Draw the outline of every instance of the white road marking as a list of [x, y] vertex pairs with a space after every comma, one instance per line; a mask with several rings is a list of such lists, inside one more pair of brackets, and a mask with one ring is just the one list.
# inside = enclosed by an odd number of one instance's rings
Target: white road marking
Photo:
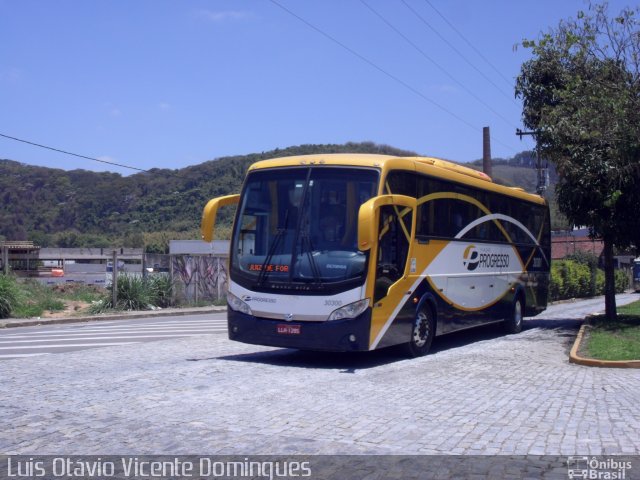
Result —
[[[40, 349], [47, 348], [45, 349], [56, 348], [82, 347], [103, 346], [112, 346], [134, 344], [141, 342], [115, 342], [113, 343], [99, 343], [77, 344], [65, 344], [49, 345], [27, 346], [20, 346], [19, 349]], [[16, 347], [0, 347], [0, 350], [7, 350], [16, 349]]]
[[[137, 330], [125, 329], [113, 331], [104, 331], [105, 334], [124, 333], [129, 333], [134, 334], [138, 333], [142, 334], [149, 333], [173, 333], [178, 334], [185, 333], [195, 335], [212, 331], [222, 331], [226, 330], [226, 327], [223, 328], [219, 327], [217, 328], [214, 327], [206, 329], [201, 328], [190, 331], [183, 329], [165, 329], [143, 330]], [[10, 338], [15, 339], [19, 338], [50, 337], [58, 337], [82, 335], [94, 335], [99, 333], [102, 331], [90, 330], [85, 330], [83, 331], [69, 331], [57, 333], [36, 333], [29, 335], [12, 335], [0, 336], [0, 339], [5, 338]]]
[[[87, 348], [93, 348], [137, 344], [145, 342], [166, 340], [174, 338], [178, 339], [203, 335], [222, 334], [227, 331], [227, 319], [179, 320], [155, 320], [145, 323], [137, 323], [124, 320], [95, 323], [83, 323], [61, 326], [52, 326], [30, 330], [23, 330], [13, 333], [7, 333], [0, 331], [0, 360], [60, 353], [62, 349], [77, 351]], [[16, 353], [3, 353], [10, 350]]]
[[39, 356], [48, 355], [49, 355], [49, 353], [43, 352], [41, 353], [20, 354], [0, 354], [0, 359], [18, 358]]
[[[91, 337], [73, 338], [66, 336], [63, 338], [55, 338], [50, 340], [44, 339], [18, 340], [4, 341], [0, 341], [0, 345], [5, 344], [31, 343], [60, 341], [89, 340], [100, 340], [104, 339], [108, 340], [113, 339], [129, 339], [134, 340], [148, 338], [181, 338], [195, 336], [190, 334], [185, 335], [169, 334], [161, 334], [157, 335], [147, 335], [131, 337], [133, 336], [103, 336]], [[139, 342], [131, 342], [135, 344]], [[21, 346], [16, 348], [22, 348]]]

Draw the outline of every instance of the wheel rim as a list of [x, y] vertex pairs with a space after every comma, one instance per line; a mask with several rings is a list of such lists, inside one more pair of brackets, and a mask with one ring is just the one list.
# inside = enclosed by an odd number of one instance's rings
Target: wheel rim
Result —
[[427, 342], [430, 332], [429, 317], [423, 312], [419, 312], [416, 318], [414, 325], [412, 338], [413, 342], [416, 347], [423, 347]]
[[516, 301], [514, 308], [514, 323], [517, 327], [521, 324], [522, 320], [522, 306], [520, 301]]

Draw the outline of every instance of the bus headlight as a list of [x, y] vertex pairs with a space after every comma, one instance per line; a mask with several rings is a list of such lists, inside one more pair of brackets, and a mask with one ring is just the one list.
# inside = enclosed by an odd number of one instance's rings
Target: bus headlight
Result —
[[354, 318], [361, 314], [366, 310], [369, 305], [369, 299], [368, 298], [346, 305], [335, 310], [329, 316], [328, 320], [337, 320], [350, 318]]
[[229, 306], [232, 310], [240, 312], [248, 315], [252, 315], [252, 311], [249, 305], [245, 302], [230, 292], [227, 292], [227, 301]]

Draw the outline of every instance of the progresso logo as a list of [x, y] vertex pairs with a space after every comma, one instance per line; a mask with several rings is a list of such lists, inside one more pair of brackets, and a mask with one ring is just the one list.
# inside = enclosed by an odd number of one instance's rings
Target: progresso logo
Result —
[[474, 271], [478, 266], [479, 260], [479, 254], [476, 249], [475, 245], [469, 245], [465, 250], [463, 254], [463, 265], [470, 271]]
[[493, 253], [488, 249], [480, 253], [477, 249], [475, 245], [469, 245], [465, 250], [463, 254], [463, 266], [469, 271], [475, 271], [478, 267], [485, 269], [509, 268], [510, 258], [508, 254]]
[[273, 298], [259, 297], [252, 296], [246, 295], [242, 295], [242, 300], [246, 302], [250, 302], [273, 303], [277, 303], [277, 300]]

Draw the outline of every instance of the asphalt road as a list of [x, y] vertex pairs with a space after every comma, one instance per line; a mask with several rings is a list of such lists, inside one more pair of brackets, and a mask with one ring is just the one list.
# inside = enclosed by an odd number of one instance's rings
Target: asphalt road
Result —
[[0, 330], [0, 360], [64, 353], [78, 350], [131, 344], [201, 335], [227, 333], [226, 313], [222, 313], [136, 319], [115, 320], [57, 325], [21, 327]]

